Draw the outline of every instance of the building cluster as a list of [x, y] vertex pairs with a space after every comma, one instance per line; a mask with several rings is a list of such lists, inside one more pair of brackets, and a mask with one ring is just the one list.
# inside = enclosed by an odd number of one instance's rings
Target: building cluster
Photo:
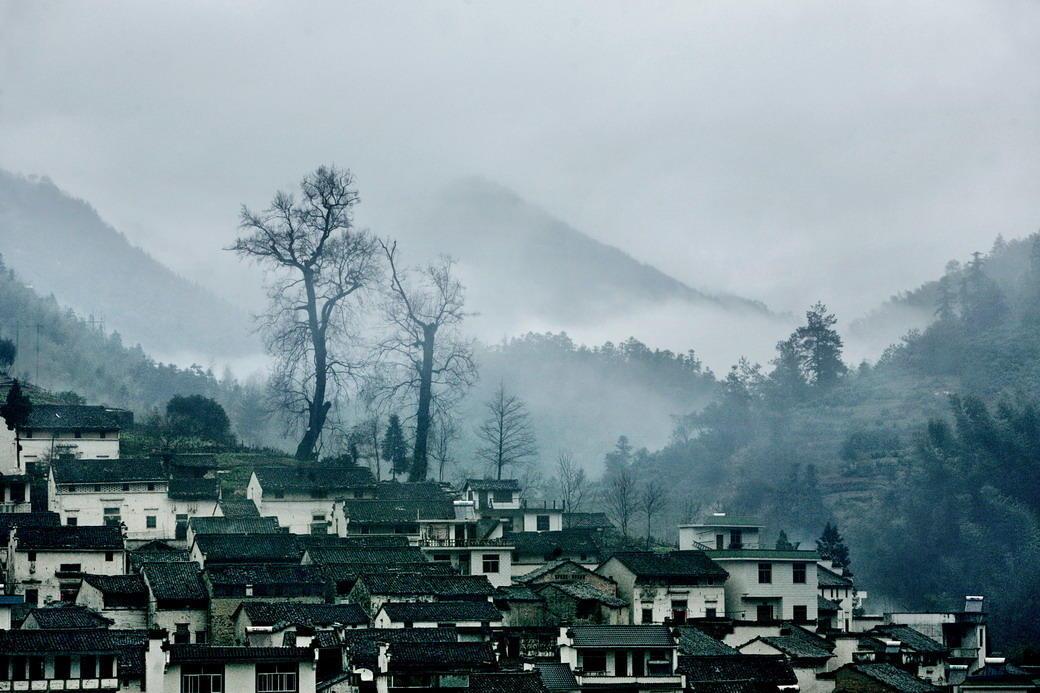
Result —
[[780, 691], [909, 693], [1037, 690], [1032, 675], [988, 654], [983, 598], [968, 597], [962, 609], [950, 612], [865, 614], [854, 581], [813, 551], [766, 549], [756, 522], [718, 512], [679, 529], [678, 548], [666, 552], [625, 549], [604, 514], [567, 512], [560, 503], [526, 498], [517, 480], [470, 479], [460, 489], [433, 482], [376, 481], [366, 468], [260, 463], [227, 475], [206, 454], [132, 460], [120, 456], [120, 433], [128, 414], [101, 407], [41, 404], [19, 431], [0, 430], [0, 562], [0, 691], [77, 690], [206, 693], [360, 693], [429, 689], [513, 693], [550, 691], [756, 693]]

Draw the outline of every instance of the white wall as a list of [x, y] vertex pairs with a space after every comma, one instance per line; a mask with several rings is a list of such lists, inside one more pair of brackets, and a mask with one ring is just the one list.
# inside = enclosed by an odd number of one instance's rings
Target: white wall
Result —
[[[775, 605], [779, 602], [778, 608], [774, 608], [774, 618], [792, 621], [794, 606], [805, 605], [808, 621], [815, 621], [818, 615], [816, 562], [810, 561], [797, 561], [793, 559], [746, 558], [728, 558], [712, 555], [713, 559], [730, 574], [724, 586], [728, 617], [740, 620], [754, 620], [756, 616], [756, 606], [769, 600]], [[770, 563], [772, 567], [772, 583], [763, 584], [758, 581], [758, 563]], [[793, 582], [793, 564], [797, 562], [806, 563], [806, 582], [800, 585]]]
[[[125, 558], [122, 550], [112, 552], [112, 561], [106, 560], [106, 552], [94, 551], [40, 551], [36, 553], [36, 560], [30, 563], [28, 551], [16, 550], [10, 558], [12, 580], [16, 594], [24, 595], [26, 589], [39, 589], [39, 601], [41, 605], [49, 601], [58, 601], [60, 597], [60, 583], [55, 575], [61, 564], [80, 564], [82, 572], [109, 575], [117, 575], [124, 574]], [[35, 563], [35, 570], [30, 569]]]
[[672, 600], [686, 600], [687, 604], [686, 611], [687, 619], [705, 618], [707, 608], [716, 608], [716, 616], [721, 617], [725, 616], [725, 589], [722, 585], [716, 586], [680, 586], [676, 585], [648, 586], [636, 586], [633, 590], [631, 604], [632, 624], [642, 624], [642, 610], [646, 604], [652, 605], [653, 613], [652, 623], [661, 623], [672, 616]]
[[208, 634], [209, 628], [209, 617], [208, 610], [204, 608], [196, 609], [179, 609], [175, 610], [157, 609], [154, 603], [149, 604], [149, 626], [155, 626], [166, 630], [172, 642], [174, 632], [176, 634], [178, 624], [186, 624], [191, 634], [191, 643], [198, 643], [197, 634], [200, 630]]
[[148, 612], [147, 608], [143, 606], [139, 608], [105, 608], [103, 593], [93, 586], [82, 581], [80, 587], [75, 604], [88, 607], [100, 613], [103, 617], [111, 619], [114, 623], [111, 627], [117, 629], [147, 629]]
[[539, 531], [537, 527], [537, 520], [538, 516], [548, 516], [549, 522], [549, 529], [540, 531], [562, 531], [562, 511], [554, 509], [544, 510], [528, 509], [523, 512], [523, 526], [522, 531], [527, 532], [534, 532]]
[[106, 432], [106, 438], [100, 438], [97, 432], [83, 432], [81, 438], [76, 438], [74, 432], [70, 431], [53, 432], [34, 429], [32, 438], [21, 437], [23, 468], [26, 462], [36, 462], [50, 458], [58, 448], [70, 451], [76, 458], [91, 459], [116, 459], [120, 457], [119, 435], [117, 431]]
[[760, 548], [760, 530], [756, 527], [730, 527], [695, 525], [679, 525], [679, 550], [694, 550], [706, 547], [713, 550], [717, 548], [717, 538], [719, 534], [723, 535], [723, 548], [730, 548], [734, 530], [738, 530], [741, 535], [741, 542], [744, 549]]

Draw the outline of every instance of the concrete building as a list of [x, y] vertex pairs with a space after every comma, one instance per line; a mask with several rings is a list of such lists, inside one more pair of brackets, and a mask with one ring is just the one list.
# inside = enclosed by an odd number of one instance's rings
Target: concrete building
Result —
[[752, 519], [734, 516], [723, 512], [713, 512], [697, 523], [679, 525], [679, 550], [720, 550], [757, 549], [761, 548], [761, 534], [762, 526]]
[[730, 574], [725, 584], [726, 616], [736, 620], [767, 622], [781, 620], [799, 623], [815, 623], [818, 618], [818, 589], [817, 566], [818, 556], [815, 551], [743, 548], [739, 549], [712, 550], [703, 552]]
[[246, 490], [246, 497], [254, 502], [261, 515], [277, 517], [280, 526], [288, 528], [290, 532], [298, 534], [326, 534], [333, 531], [333, 507], [335, 499], [344, 498], [362, 499], [375, 497], [376, 483], [368, 468], [357, 466], [335, 467], [260, 467], [253, 471]]
[[81, 578], [84, 573], [104, 575], [120, 575], [125, 572], [126, 562], [123, 537], [118, 527], [63, 527], [19, 527], [12, 533], [8, 557], [8, 581], [13, 593], [24, 596], [26, 604], [36, 605], [54, 601], [75, 601]]
[[608, 577], [617, 584], [618, 595], [629, 604], [632, 624], [669, 624], [680, 625], [691, 619], [719, 618], [725, 615], [728, 596], [726, 587], [728, 572], [702, 551], [680, 551], [667, 554], [647, 552], [617, 552], [596, 569], [596, 573]]

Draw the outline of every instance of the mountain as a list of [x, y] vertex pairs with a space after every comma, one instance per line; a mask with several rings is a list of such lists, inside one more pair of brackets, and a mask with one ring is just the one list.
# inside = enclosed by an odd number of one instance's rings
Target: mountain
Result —
[[[123, 235], [103, 221], [89, 204], [67, 195], [46, 178], [25, 178], [0, 170], [0, 252], [7, 266], [13, 269], [40, 294], [53, 294], [61, 303], [84, 315], [104, 316], [106, 328], [117, 330], [128, 343], [140, 343], [153, 353], [168, 355], [183, 351], [213, 357], [259, 352], [249, 316], [214, 294], [181, 277], [129, 242]], [[0, 317], [0, 331], [13, 332], [16, 326]], [[20, 328], [27, 333], [33, 327], [29, 322]]]

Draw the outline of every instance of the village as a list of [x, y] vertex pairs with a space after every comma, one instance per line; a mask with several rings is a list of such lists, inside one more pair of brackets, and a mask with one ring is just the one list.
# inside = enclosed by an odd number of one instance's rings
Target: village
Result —
[[77, 690], [207, 693], [358, 693], [431, 689], [486, 692], [689, 691], [704, 693], [762, 693], [773, 691], [884, 693], [1035, 691], [1034, 675], [990, 654], [984, 595], [967, 595], [957, 611], [872, 613], [866, 589], [813, 549], [765, 546], [757, 520], [716, 510], [678, 528], [678, 545], [669, 551], [618, 549], [606, 512], [570, 512], [560, 500], [529, 497], [517, 479], [469, 479], [458, 488], [446, 483], [376, 480], [367, 467], [288, 464], [244, 456], [238, 485], [228, 483], [211, 455], [187, 453], [147, 458], [123, 458], [120, 434], [133, 423], [132, 413], [95, 404], [35, 404], [20, 426], [0, 428], [0, 558], [4, 567], [0, 600], [0, 691]]

